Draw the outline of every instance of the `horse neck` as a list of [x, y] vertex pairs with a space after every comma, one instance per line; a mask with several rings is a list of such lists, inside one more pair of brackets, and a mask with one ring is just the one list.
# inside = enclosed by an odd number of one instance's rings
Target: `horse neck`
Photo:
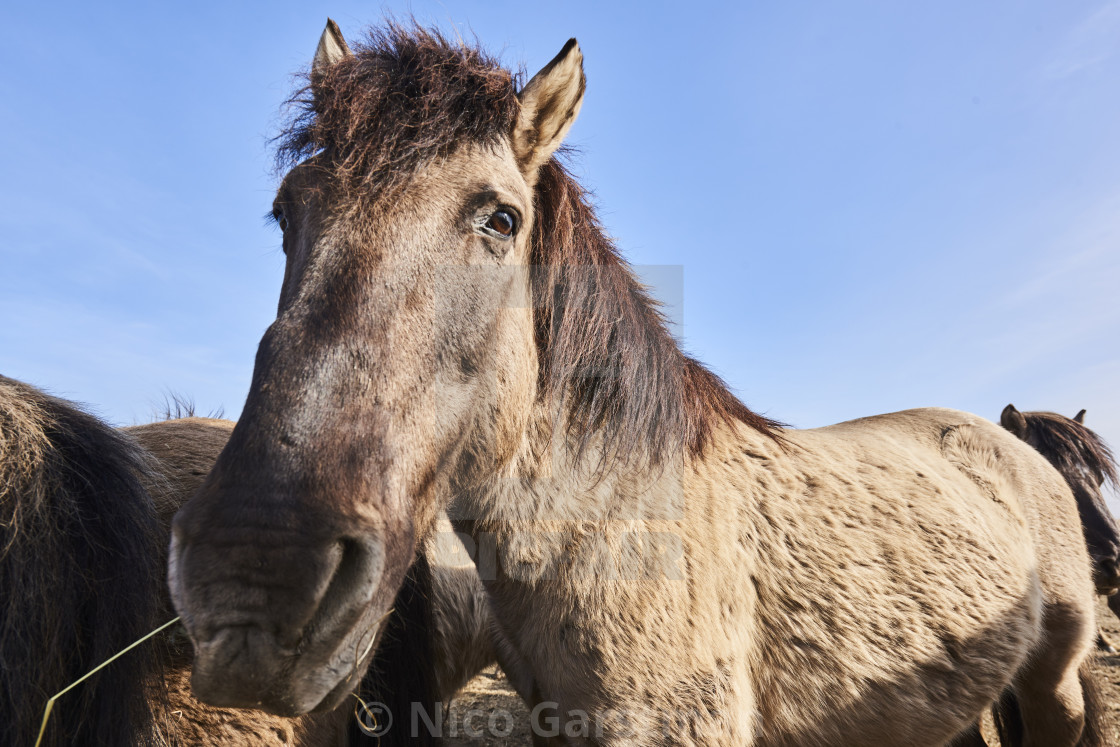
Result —
[[1065, 479], [1075, 498], [1082, 523], [1100, 532], [1108, 533], [1115, 542], [1120, 542], [1120, 530], [1105, 500], [1102, 485], [1095, 480], [1092, 476], [1084, 474], [1069, 474], [1068, 471], [1059, 470]]
[[[646, 523], [684, 520], [686, 485], [691, 479], [710, 470], [720, 450], [758, 441], [758, 448], [771, 450], [774, 442], [748, 428], [735, 425], [722, 425], [709, 454], [692, 458], [682, 447], [678, 454], [657, 464], [649, 464], [639, 456], [626, 461], [604, 459], [603, 439], [595, 438], [580, 451], [553, 408], [538, 402], [515, 458], [499, 473], [481, 485], [461, 492], [455, 503], [457, 515], [474, 523], [476, 530], [500, 534], [528, 526], [555, 527], [612, 521]], [[688, 511], [706, 510], [703, 495], [689, 495]]]

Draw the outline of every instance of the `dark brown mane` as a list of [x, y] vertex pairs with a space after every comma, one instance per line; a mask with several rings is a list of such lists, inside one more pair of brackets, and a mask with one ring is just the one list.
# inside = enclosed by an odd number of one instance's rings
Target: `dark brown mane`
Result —
[[511, 131], [518, 111], [516, 77], [478, 48], [448, 41], [439, 31], [390, 23], [383, 29], [370, 30], [366, 39], [353, 47], [353, 53], [319, 74], [307, 75], [307, 84], [288, 101], [295, 115], [278, 139], [277, 166], [284, 171], [316, 153], [324, 153], [324, 174], [358, 202], [386, 197], [400, 187], [422, 162], [448, 155], [465, 142], [495, 144]]
[[535, 268], [533, 290], [542, 393], [567, 404], [570, 431], [578, 436], [581, 447], [595, 433], [605, 437], [607, 454], [625, 458], [636, 449], [643, 449], [655, 463], [683, 448], [695, 456], [702, 452], [717, 424], [737, 421], [777, 439], [779, 424], [749, 410], [727, 388], [722, 380], [679, 349], [659, 308], [603, 230], [582, 188], [555, 157], [542, 167], [536, 191], [536, 211], [531, 264]]
[[1114, 486], [1118, 485], [1118, 473], [1116, 460], [1109, 446], [1093, 431], [1072, 419], [1052, 412], [1036, 411], [1023, 413], [1027, 426], [1027, 441], [1041, 453], [1067, 478], [1083, 473], [1091, 475], [1099, 485], [1109, 481]]
[[[162, 579], [162, 544], [154, 508], [141, 480], [158, 481], [152, 460], [132, 439], [64, 401], [46, 395], [22, 383], [0, 376], [0, 590], [0, 663], [0, 744], [33, 744], [47, 699], [154, 627]], [[69, 694], [55, 707], [43, 744], [144, 744], [154, 741], [152, 702], [159, 697], [153, 646], [131, 652]]]
[[[737, 421], [777, 439], [779, 424], [751, 411], [738, 400], [718, 377], [679, 350], [658, 308], [601, 227], [583, 189], [555, 158], [542, 168], [536, 191], [536, 222], [533, 236], [534, 298], [542, 393], [567, 406], [569, 429], [583, 447], [594, 433], [605, 438], [607, 455], [625, 457], [640, 447], [655, 463], [683, 448], [695, 455], [701, 453], [717, 423]], [[311, 76], [309, 84], [291, 99], [298, 113], [280, 138], [277, 163], [284, 168], [323, 152], [329, 176], [353, 189], [351, 200], [386, 198], [424, 161], [448, 154], [465, 142], [495, 143], [510, 133], [517, 114], [516, 77], [479, 49], [449, 42], [437, 31], [391, 24], [386, 29], [372, 31], [365, 42], [323, 74]]]

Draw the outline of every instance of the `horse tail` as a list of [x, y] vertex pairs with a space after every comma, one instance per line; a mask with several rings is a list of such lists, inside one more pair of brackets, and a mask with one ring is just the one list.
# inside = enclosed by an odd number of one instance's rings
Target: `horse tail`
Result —
[[[432, 734], [425, 724], [423, 715], [433, 722], [443, 714], [438, 713], [440, 696], [434, 663], [434, 648], [432, 642], [432, 572], [426, 555], [420, 552], [412, 565], [398, 594], [377, 651], [362, 684], [362, 698], [367, 703], [378, 703], [376, 710], [380, 724], [390, 726], [383, 735], [367, 718], [363, 718], [359, 705], [358, 717], [350, 721], [350, 744], [375, 744], [385, 747], [412, 745], [434, 745], [439, 743], [438, 734]], [[412, 734], [413, 707], [424, 711], [417, 719], [417, 734]], [[380, 706], [390, 714], [386, 719]]]
[[[1097, 680], [1092, 673], [1087, 659], [1080, 667], [1078, 674], [1083, 700], [1084, 723], [1077, 747], [1108, 747], [1107, 732], [1104, 721], [1104, 704]], [[1009, 687], [992, 709], [993, 720], [1002, 747], [1019, 747], [1025, 743], [1025, 733], [1020, 702]]]
[[[152, 460], [133, 440], [75, 406], [15, 380], [0, 377], [0, 643], [0, 745], [30, 746], [34, 744], [48, 699], [154, 628], [162, 576], [158, 570], [160, 540], [153, 505], [140, 480], [153, 474]], [[156, 742], [156, 719], [151, 701], [159, 684], [152, 678], [160, 663], [152, 647], [138, 647], [58, 700], [43, 738], [43, 745], [84, 744], [130, 745]]]

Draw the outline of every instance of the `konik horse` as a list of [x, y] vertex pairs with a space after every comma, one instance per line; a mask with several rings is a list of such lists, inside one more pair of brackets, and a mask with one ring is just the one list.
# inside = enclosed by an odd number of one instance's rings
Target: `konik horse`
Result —
[[497, 628], [499, 657], [522, 697], [552, 718], [537, 740], [576, 745], [938, 745], [975, 736], [974, 723], [1001, 694], [1018, 702], [1025, 745], [1095, 744], [1086, 724], [1081, 667], [1092, 647], [1095, 624], [1090, 564], [1070, 488], [1037, 452], [988, 420], [948, 409], [909, 410], [806, 431], [787, 429], [750, 411], [707, 369], [681, 352], [654, 303], [600, 225], [584, 191], [554, 156], [584, 100], [583, 58], [574, 39], [525, 86], [479, 49], [422, 29], [389, 25], [352, 51], [332, 21], [324, 32], [279, 155], [289, 169], [273, 205], [288, 260], [276, 319], [261, 341], [244, 413], [204, 486], [175, 518], [169, 571], [172, 596], [195, 646], [194, 683], [198, 697], [218, 705], [259, 707], [285, 716], [330, 709], [347, 698], [376, 647], [383, 619], [441, 508], [455, 500], [457, 526], [497, 552], [491, 568], [480, 567]]
[[[1040, 452], [1063, 476], [1075, 496], [1085, 538], [1093, 565], [1093, 577], [1097, 592], [1108, 597], [1108, 605], [1115, 615], [1120, 613], [1120, 531], [1102, 494], [1105, 483], [1118, 484], [1116, 460], [1110, 448], [1100, 436], [1084, 425], [1085, 409], [1080, 410], [1072, 419], [1050, 412], [1020, 412], [1010, 403], [1001, 414], [1000, 424]], [[1116, 651], [1100, 632], [1097, 639], [1097, 648], [1112, 654]]]

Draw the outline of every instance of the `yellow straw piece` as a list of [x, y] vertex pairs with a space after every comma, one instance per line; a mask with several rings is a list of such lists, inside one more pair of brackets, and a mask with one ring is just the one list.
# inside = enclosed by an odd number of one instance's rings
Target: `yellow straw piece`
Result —
[[373, 733], [366, 732], [365, 725], [362, 721], [357, 704], [354, 709], [354, 716], [363, 732], [375, 737], [380, 745], [380, 735], [376, 734], [380, 727], [376, 715], [370, 708], [369, 704], [356, 693], [350, 693], [357, 699], [361, 706], [361, 710], [369, 717], [373, 725], [372, 727]]
[[182, 617], [178, 616], [149, 633], [112, 656], [53, 696], [47, 702], [38, 737], [35, 743], [35, 747], [40, 747], [55, 701], [60, 697], [132, 649], [156, 635], [179, 621]]

